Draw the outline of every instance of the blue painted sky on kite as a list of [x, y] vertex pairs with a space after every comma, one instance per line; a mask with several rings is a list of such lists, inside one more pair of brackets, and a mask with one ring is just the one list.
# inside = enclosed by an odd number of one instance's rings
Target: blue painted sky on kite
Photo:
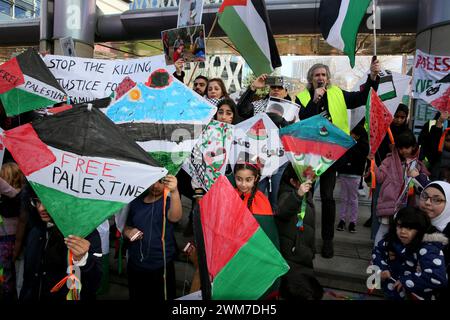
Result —
[[114, 123], [143, 122], [203, 123], [205, 118], [210, 118], [216, 113], [216, 108], [192, 90], [183, 84], [174, 80], [170, 85], [164, 88], [151, 88], [142, 83], [139, 83], [119, 100], [106, 109], [106, 114]]

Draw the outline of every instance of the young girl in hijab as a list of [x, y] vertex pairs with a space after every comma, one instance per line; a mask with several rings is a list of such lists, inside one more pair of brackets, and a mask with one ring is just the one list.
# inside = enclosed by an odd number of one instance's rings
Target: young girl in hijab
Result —
[[[436, 181], [427, 185], [427, 186], [422, 192], [420, 196], [419, 205], [420, 209], [426, 213], [431, 220], [431, 223], [434, 229], [444, 234], [448, 238], [450, 238], [450, 206], [449, 202], [450, 196], [450, 184], [442, 181]], [[450, 248], [448, 244], [444, 250], [445, 259], [447, 267], [447, 274], [450, 274]], [[448, 286], [438, 295], [438, 299], [449, 301], [450, 299], [450, 290]]]

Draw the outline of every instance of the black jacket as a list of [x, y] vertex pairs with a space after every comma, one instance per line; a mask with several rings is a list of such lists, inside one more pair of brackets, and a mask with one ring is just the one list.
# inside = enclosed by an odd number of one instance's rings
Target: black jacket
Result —
[[[48, 228], [45, 223], [39, 223], [34, 226], [28, 234], [24, 260], [24, 280], [20, 295], [20, 301], [64, 301], [68, 292], [67, 286], [63, 285], [61, 289], [54, 294], [49, 291], [61, 280], [67, 275], [67, 258], [68, 250], [64, 242], [64, 238], [60, 231], [55, 226]], [[85, 238], [90, 242], [90, 245], [86, 266], [80, 267], [82, 288], [80, 294], [81, 300], [94, 300], [96, 291], [99, 287], [102, 275], [101, 258], [93, 254], [102, 254], [100, 237], [97, 230], [95, 230]]]
[[364, 172], [366, 162], [369, 151], [369, 143], [365, 140], [361, 139], [352, 147], [338, 160], [336, 164], [337, 172], [341, 174], [348, 174], [362, 176]]
[[302, 265], [308, 268], [313, 268], [313, 260], [315, 253], [315, 211], [311, 192], [308, 192], [306, 196], [307, 202], [306, 211], [303, 223], [305, 227], [303, 231], [299, 230], [296, 226], [298, 220], [297, 215], [300, 211], [301, 207], [302, 199], [298, 194], [296, 189], [282, 181], [280, 186], [280, 190], [278, 196], [279, 212], [275, 216], [275, 220], [278, 230], [280, 241], [280, 252], [287, 261]]

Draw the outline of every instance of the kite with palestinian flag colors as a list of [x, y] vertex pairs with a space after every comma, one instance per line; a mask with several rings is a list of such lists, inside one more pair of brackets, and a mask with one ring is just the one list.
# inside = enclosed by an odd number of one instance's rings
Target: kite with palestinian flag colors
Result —
[[177, 80], [164, 69], [158, 69], [152, 73], [145, 84], [139, 83], [107, 108], [103, 110], [108, 117], [155, 159], [168, 170], [170, 174], [176, 175], [185, 159], [189, 157], [203, 130], [216, 112], [216, 108], [185, 85]]
[[0, 65], [0, 97], [7, 115], [11, 116], [40, 108], [46, 107], [66, 100], [67, 96], [64, 90], [59, 84], [42, 59], [34, 49], [30, 48], [29, 49], [8, 61]]
[[[376, 91], [371, 88], [368, 97], [366, 105], [365, 127], [369, 137], [369, 146], [370, 148], [369, 155], [374, 156], [387, 133], [388, 133], [391, 143], [394, 144], [394, 139], [390, 127], [393, 117], [388, 108], [383, 103], [380, 97], [378, 96]], [[376, 187], [375, 166], [375, 161], [372, 157], [370, 169], [371, 177], [371, 187], [372, 191]]]
[[264, 0], [224, 0], [218, 12], [218, 22], [220, 26], [245, 60], [256, 76], [266, 73], [270, 74], [276, 68], [281, 66], [281, 61], [272, 31], [266, 7]]
[[220, 176], [208, 192], [200, 201], [200, 215], [204, 241], [208, 271], [212, 279], [212, 299], [233, 299], [240, 300], [245, 299], [252, 300], [260, 298], [272, 285], [277, 279], [289, 270], [289, 266], [285, 260], [239, 196], [226, 177]]
[[[294, 169], [301, 183], [309, 181], [312, 183], [317, 177], [321, 175], [350, 148], [355, 144], [355, 141], [346, 133], [334, 125], [321, 115], [317, 115], [301, 121], [280, 129], [280, 135], [287, 157], [291, 162]], [[303, 229], [303, 220], [306, 208], [306, 201], [302, 201], [301, 211], [298, 215], [298, 220], [297, 227]]]
[[98, 109], [87, 106], [70, 109], [50, 117], [46, 117], [4, 132], [3, 141], [57, 226], [65, 237], [69, 235], [86, 236], [105, 220], [143, 192], [154, 183], [166, 175], [167, 170], [162, 167], [134, 142], [125, 135]]

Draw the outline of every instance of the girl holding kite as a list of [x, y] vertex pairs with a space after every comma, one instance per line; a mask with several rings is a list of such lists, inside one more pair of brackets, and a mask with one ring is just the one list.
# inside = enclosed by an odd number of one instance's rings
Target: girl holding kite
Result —
[[388, 155], [379, 167], [375, 167], [375, 174], [377, 181], [381, 186], [376, 209], [376, 213], [380, 222], [380, 226], [375, 238], [375, 244], [377, 244], [389, 230], [389, 225], [392, 220], [393, 215], [401, 208], [406, 206], [408, 198], [408, 193], [410, 182], [414, 183], [420, 187], [425, 187], [428, 183], [429, 172], [420, 160], [417, 159], [418, 153], [418, 148], [416, 138], [412, 132], [406, 131], [397, 137], [395, 148], [392, 153]]

